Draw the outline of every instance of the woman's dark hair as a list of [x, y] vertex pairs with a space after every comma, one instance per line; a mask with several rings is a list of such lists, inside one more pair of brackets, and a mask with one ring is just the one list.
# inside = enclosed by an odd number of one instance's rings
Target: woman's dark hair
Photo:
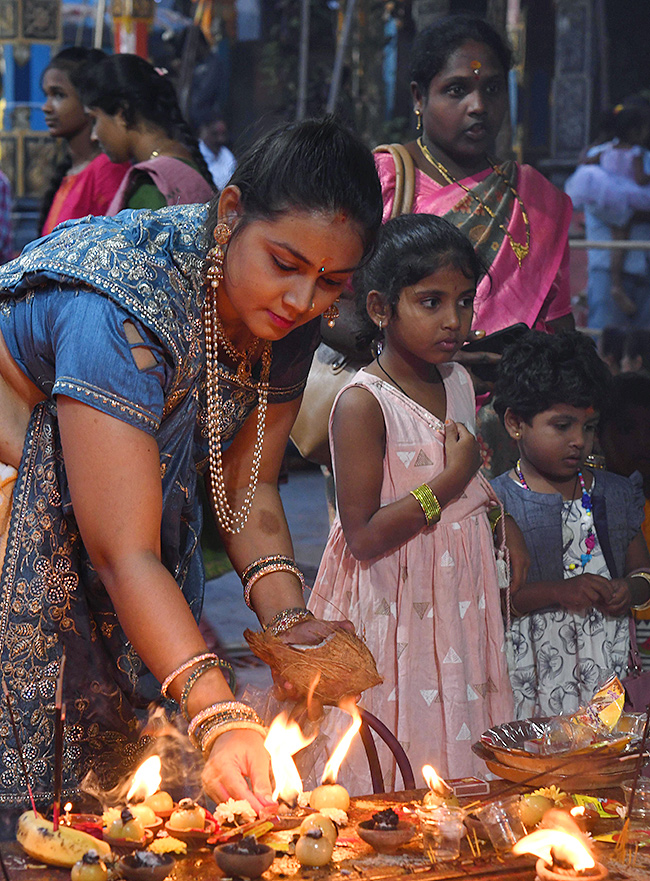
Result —
[[632, 142], [642, 133], [644, 126], [650, 122], [650, 112], [647, 106], [638, 106], [623, 106], [614, 110], [613, 123], [613, 127], [614, 135], [622, 141], [627, 142]]
[[512, 64], [512, 51], [503, 37], [489, 24], [484, 20], [466, 15], [452, 15], [436, 20], [433, 24], [419, 32], [414, 42], [411, 54], [410, 69], [410, 77], [418, 86], [423, 95], [427, 94], [432, 79], [443, 69], [451, 55], [467, 41], [473, 41], [487, 45], [492, 48], [506, 75]]
[[[46, 72], [53, 69], [61, 71], [66, 74], [74, 88], [79, 92], [78, 82], [83, 80], [87, 71], [107, 57], [103, 50], [80, 47], [70, 47], [62, 50], [53, 57], [43, 72], [41, 79], [41, 86]], [[38, 229], [42, 231], [56, 193], [72, 165], [72, 160], [67, 148], [64, 155], [56, 162], [46, 191], [42, 199], [41, 203]]]
[[442, 267], [452, 265], [477, 284], [488, 271], [466, 236], [446, 220], [431, 214], [409, 214], [396, 217], [383, 225], [378, 235], [374, 252], [366, 264], [354, 274], [353, 284], [357, 300], [357, 310], [367, 331], [362, 342], [367, 343], [381, 334], [366, 311], [366, 296], [372, 290], [378, 291], [394, 315], [397, 311], [399, 298], [404, 288], [416, 284]]
[[[360, 226], [366, 253], [371, 249], [382, 218], [382, 198], [380, 185], [372, 154], [360, 139], [332, 116], [284, 125], [264, 136], [244, 155], [228, 183], [240, 189], [243, 214], [233, 233], [238, 234], [248, 222], [255, 220], [272, 220], [291, 209], [329, 213], [344, 212]], [[209, 244], [217, 222], [218, 198], [211, 201], [206, 228]]]
[[564, 332], [553, 335], [531, 330], [520, 341], [506, 348], [499, 364], [494, 392], [494, 408], [502, 420], [507, 408], [530, 424], [534, 416], [558, 404], [566, 404], [579, 408], [592, 407], [600, 412], [607, 399], [611, 385], [611, 376], [607, 367], [597, 354], [594, 340], [577, 331]]
[[182, 115], [173, 83], [166, 73], [160, 73], [150, 64], [139, 56], [130, 54], [117, 54], [105, 58], [102, 62], [94, 66], [77, 86], [85, 106], [100, 109], [112, 116], [121, 110], [128, 127], [132, 127], [139, 123], [148, 123], [163, 130], [168, 137], [181, 143], [189, 150], [198, 169], [210, 184], [214, 185], [206, 163], [200, 151], [197, 140]]
[[646, 328], [640, 328], [629, 331], [626, 335], [623, 345], [623, 356], [632, 359], [641, 358], [641, 365], [639, 369], [645, 373], [650, 374], [650, 329]]

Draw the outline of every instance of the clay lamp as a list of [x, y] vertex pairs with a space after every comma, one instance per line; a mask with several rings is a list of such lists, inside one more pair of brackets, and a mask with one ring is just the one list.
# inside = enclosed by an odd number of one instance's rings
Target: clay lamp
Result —
[[364, 821], [358, 824], [357, 829], [359, 837], [379, 853], [389, 854], [394, 853], [404, 844], [413, 838], [416, 830], [414, 825], [400, 819], [397, 813], [393, 809], [389, 808], [383, 811], [375, 813], [370, 820]]
[[170, 873], [175, 860], [170, 854], [159, 854], [148, 851], [136, 851], [135, 853], [122, 857], [118, 866], [121, 875], [129, 881], [162, 881]]
[[221, 870], [228, 876], [235, 876], [253, 879], [257, 878], [270, 867], [275, 857], [275, 851], [270, 846], [258, 843], [254, 836], [248, 836], [235, 843], [220, 845], [214, 849], [214, 859]]

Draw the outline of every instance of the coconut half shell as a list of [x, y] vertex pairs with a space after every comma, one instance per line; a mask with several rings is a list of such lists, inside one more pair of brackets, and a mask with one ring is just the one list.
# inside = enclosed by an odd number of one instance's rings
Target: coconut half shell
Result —
[[307, 695], [314, 680], [320, 673], [320, 678], [313, 693], [315, 698], [325, 705], [337, 705], [343, 697], [360, 694], [367, 689], [384, 682], [377, 670], [374, 658], [368, 648], [358, 637], [343, 630], [336, 630], [321, 642], [315, 645], [296, 646], [285, 643], [269, 632], [257, 632], [246, 629], [244, 635], [253, 653], [295, 686], [301, 694]]

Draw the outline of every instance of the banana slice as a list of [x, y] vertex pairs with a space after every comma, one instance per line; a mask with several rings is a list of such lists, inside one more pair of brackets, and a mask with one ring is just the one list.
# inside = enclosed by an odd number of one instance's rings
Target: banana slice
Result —
[[18, 821], [16, 837], [19, 843], [29, 856], [51, 865], [71, 868], [89, 850], [95, 850], [102, 858], [111, 854], [109, 845], [84, 832], [61, 824], [55, 833], [53, 823], [39, 815], [35, 816], [33, 810], [22, 814]]

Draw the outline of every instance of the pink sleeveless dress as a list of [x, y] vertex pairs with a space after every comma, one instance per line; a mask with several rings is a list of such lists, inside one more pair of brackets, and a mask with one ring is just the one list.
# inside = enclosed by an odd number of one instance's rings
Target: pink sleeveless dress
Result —
[[[472, 753], [471, 746], [489, 726], [512, 719], [513, 701], [504, 654], [504, 637], [492, 535], [486, 512], [497, 500], [487, 481], [476, 475], [459, 498], [444, 507], [440, 521], [392, 551], [370, 561], [358, 562], [348, 550], [338, 515], [334, 520], [309, 604], [315, 615], [327, 619], [350, 618], [374, 655], [384, 683], [364, 693], [359, 704], [381, 719], [396, 736], [410, 758], [417, 784], [422, 786], [421, 765], [430, 764], [445, 778], [487, 773], [484, 763]], [[349, 384], [367, 388], [381, 406], [386, 428], [386, 447], [381, 505], [391, 503], [440, 473], [444, 465], [444, 423], [391, 385], [361, 369]], [[452, 362], [440, 366], [447, 398], [447, 416], [474, 431], [475, 395], [465, 368]], [[354, 795], [372, 792], [368, 765], [361, 743], [355, 743], [339, 771], [339, 779]], [[336, 708], [328, 714], [321, 731], [330, 738], [327, 748], [330, 752], [351, 719]], [[400, 788], [401, 782], [388, 749], [379, 749], [386, 790]]]

